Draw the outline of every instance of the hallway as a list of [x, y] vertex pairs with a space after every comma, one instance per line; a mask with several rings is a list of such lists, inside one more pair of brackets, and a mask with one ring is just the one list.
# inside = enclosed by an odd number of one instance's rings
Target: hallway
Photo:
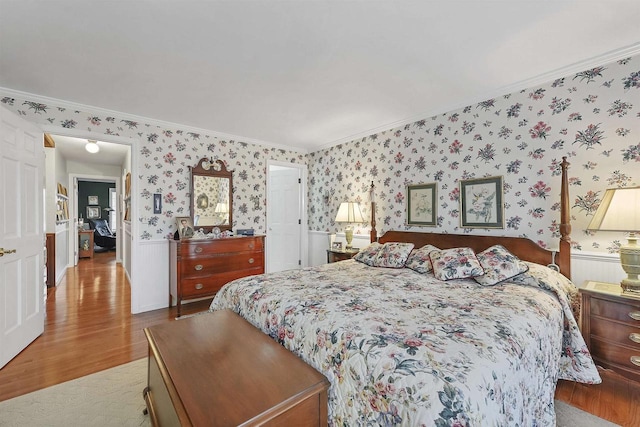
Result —
[[[142, 358], [147, 356], [147, 343], [142, 328], [175, 319], [176, 307], [133, 315], [130, 311], [130, 287], [123, 268], [115, 262], [115, 251], [94, 254], [94, 259], [81, 259], [78, 266], [69, 269], [59, 285], [48, 290], [44, 333], [0, 370], [0, 401]], [[184, 314], [207, 310], [210, 299], [182, 306]]]

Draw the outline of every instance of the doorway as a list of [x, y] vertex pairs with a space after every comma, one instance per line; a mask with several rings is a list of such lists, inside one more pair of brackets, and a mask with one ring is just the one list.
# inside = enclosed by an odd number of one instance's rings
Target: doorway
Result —
[[267, 273], [300, 268], [308, 264], [307, 234], [306, 195], [306, 184], [307, 172], [306, 165], [279, 162], [268, 160], [267, 165], [267, 222], [266, 255]]

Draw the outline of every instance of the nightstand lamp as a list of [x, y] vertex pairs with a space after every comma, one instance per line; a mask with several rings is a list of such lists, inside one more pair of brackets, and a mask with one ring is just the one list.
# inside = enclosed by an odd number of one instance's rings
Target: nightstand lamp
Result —
[[[343, 202], [340, 206], [335, 221], [337, 223], [361, 223], [365, 221], [361, 212], [359, 204], [355, 202]], [[344, 248], [348, 250], [352, 248], [353, 232], [353, 228], [348, 224], [345, 229], [346, 247]]]
[[599, 206], [592, 220], [587, 228], [589, 230], [616, 231], [629, 232], [628, 244], [620, 246], [620, 259], [623, 270], [627, 273], [627, 277], [620, 282], [624, 293], [640, 295], [640, 248], [637, 244], [637, 237], [636, 233], [640, 231], [640, 186], [627, 188], [607, 189]]

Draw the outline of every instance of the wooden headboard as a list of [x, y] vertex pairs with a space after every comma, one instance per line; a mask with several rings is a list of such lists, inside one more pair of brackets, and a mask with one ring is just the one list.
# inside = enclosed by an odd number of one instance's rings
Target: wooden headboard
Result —
[[377, 241], [381, 243], [397, 241], [414, 243], [415, 247], [419, 247], [430, 244], [442, 249], [458, 247], [470, 247], [476, 252], [480, 252], [495, 244], [502, 245], [519, 258], [526, 261], [544, 265], [556, 265], [564, 276], [571, 278], [570, 241], [570, 234], [571, 230], [569, 206], [567, 169], [569, 164], [564, 156], [561, 165], [562, 172], [561, 199], [561, 221], [559, 229], [560, 236], [559, 252], [552, 251], [542, 248], [530, 239], [518, 237], [472, 235], [462, 234], [409, 232], [390, 230], [378, 239], [375, 227], [375, 203], [372, 202], [371, 210], [372, 214], [371, 225], [371, 242]]

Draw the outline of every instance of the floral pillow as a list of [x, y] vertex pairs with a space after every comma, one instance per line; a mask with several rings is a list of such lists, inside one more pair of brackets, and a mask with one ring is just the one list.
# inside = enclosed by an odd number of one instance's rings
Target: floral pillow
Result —
[[440, 280], [447, 280], [480, 276], [485, 273], [483, 269], [475, 255], [474, 251], [471, 248], [465, 247], [442, 250], [435, 250], [430, 253], [430, 257], [433, 267], [435, 277]]
[[529, 269], [528, 265], [512, 254], [505, 248], [500, 245], [495, 245], [476, 255], [484, 271], [484, 275], [474, 278], [480, 284], [486, 286], [491, 286], [525, 272]]
[[383, 245], [377, 242], [374, 242], [369, 245], [358, 252], [353, 258], [355, 260], [363, 263], [370, 266], [373, 266], [377, 256], [379, 252]]
[[429, 254], [435, 250], [440, 250], [436, 247], [429, 244], [417, 249], [412, 250], [405, 264], [405, 267], [412, 269], [417, 272], [422, 274], [430, 272], [433, 268]]
[[410, 253], [414, 247], [414, 243], [387, 242], [382, 247], [378, 253], [373, 265], [376, 267], [397, 268], [403, 268]]

